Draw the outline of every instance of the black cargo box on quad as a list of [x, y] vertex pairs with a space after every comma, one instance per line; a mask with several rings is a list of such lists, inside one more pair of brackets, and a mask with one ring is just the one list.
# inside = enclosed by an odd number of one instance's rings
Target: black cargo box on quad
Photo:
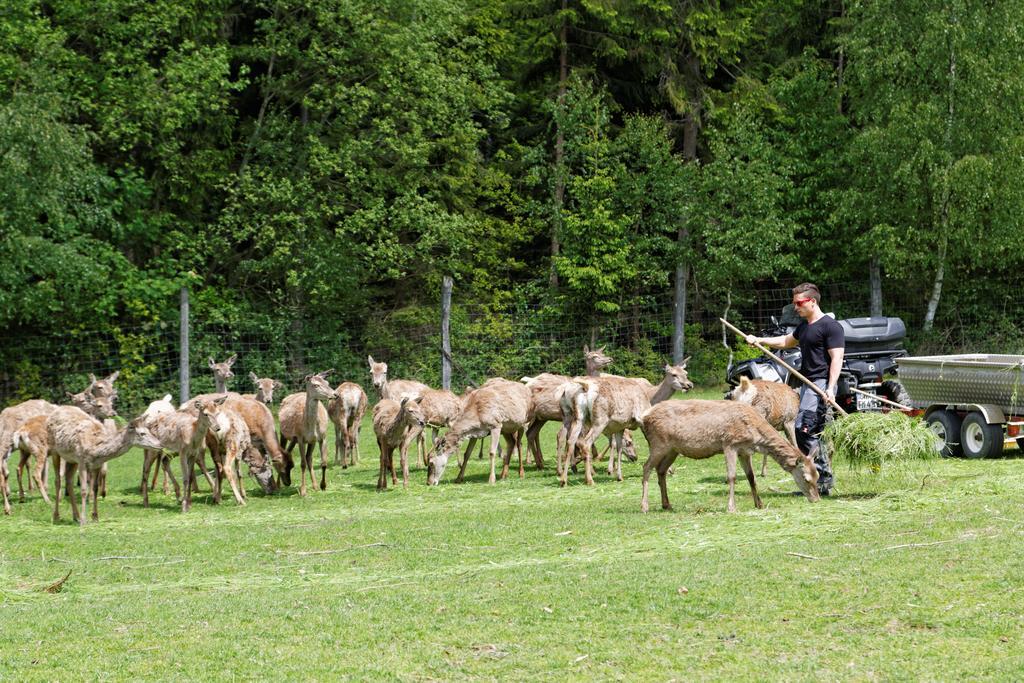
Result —
[[900, 348], [906, 335], [905, 325], [899, 317], [861, 317], [844, 319], [838, 321], [844, 329], [846, 347], [845, 354], [883, 351]]

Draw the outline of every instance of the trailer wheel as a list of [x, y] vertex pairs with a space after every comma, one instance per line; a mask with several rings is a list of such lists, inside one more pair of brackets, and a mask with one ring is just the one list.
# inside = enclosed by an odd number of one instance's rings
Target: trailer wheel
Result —
[[960, 441], [961, 425], [962, 420], [955, 412], [947, 410], [936, 410], [927, 417], [927, 427], [941, 440], [941, 444], [937, 446], [942, 457], [956, 457], [963, 454], [962, 446]]
[[996, 457], [1002, 453], [1004, 438], [1002, 424], [988, 424], [981, 412], [971, 412], [964, 418], [961, 429], [961, 441], [964, 455], [968, 458], [979, 458]]

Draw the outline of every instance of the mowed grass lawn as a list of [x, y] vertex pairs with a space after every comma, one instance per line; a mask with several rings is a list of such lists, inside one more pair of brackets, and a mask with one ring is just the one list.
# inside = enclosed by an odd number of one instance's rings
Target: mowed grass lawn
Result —
[[[111, 464], [109, 495], [100, 503], [100, 521], [79, 529], [66, 507], [59, 525], [36, 493], [0, 523], [0, 680], [176, 679], [601, 680], [1016, 679], [1024, 673], [1024, 464], [1011, 449], [1003, 460], [943, 460], [897, 475], [856, 474], [837, 462], [838, 495], [816, 504], [788, 495], [793, 481], [774, 463], [760, 483], [767, 509], [755, 511], [744, 480], [737, 483], [738, 514], [727, 514], [723, 458], [677, 462], [669, 484], [674, 511], [661, 512], [654, 483], [651, 514], [640, 514], [641, 463], [626, 463], [621, 484], [598, 469], [597, 486], [558, 487], [553, 467], [487, 486], [487, 460], [473, 458], [467, 483], [454, 486], [451, 467], [439, 488], [427, 489], [423, 467], [414, 464], [409, 490], [374, 491], [378, 456], [368, 418], [362, 429], [362, 461], [356, 468], [328, 470], [328, 491], [263, 497], [248, 478], [249, 505], [210, 505], [205, 487], [193, 511], [183, 516], [172, 498], [156, 493], [145, 510], [138, 492], [141, 452], [134, 450]], [[556, 427], [548, 424], [542, 436], [550, 454]], [[59, 593], [42, 590], [71, 572]], [[722, 392], [708, 389], [690, 395], [716, 399]], [[637, 438], [642, 463], [647, 443]]]

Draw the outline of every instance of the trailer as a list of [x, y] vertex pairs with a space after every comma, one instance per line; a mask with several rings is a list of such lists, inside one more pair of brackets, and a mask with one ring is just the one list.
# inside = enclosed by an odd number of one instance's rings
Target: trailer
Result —
[[942, 455], [975, 458], [995, 457], [1001, 454], [1006, 443], [1016, 442], [1019, 448], [1024, 448], [1024, 437], [1020, 428], [1024, 425], [1024, 355], [961, 354], [957, 355], [908, 357], [897, 358], [898, 376], [909, 397], [909, 403], [941, 440]]

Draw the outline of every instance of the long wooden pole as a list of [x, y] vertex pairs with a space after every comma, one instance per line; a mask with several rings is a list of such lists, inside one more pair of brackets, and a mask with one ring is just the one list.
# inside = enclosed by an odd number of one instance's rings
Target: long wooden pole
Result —
[[[848, 416], [847, 412], [823, 390], [779, 357], [774, 355], [769, 348], [755, 341], [754, 345], [761, 350], [769, 355], [773, 356], [775, 360], [785, 367], [795, 376], [818, 394], [842, 416]], [[720, 318], [721, 323], [745, 340], [747, 335], [727, 321], [723, 318]]]

